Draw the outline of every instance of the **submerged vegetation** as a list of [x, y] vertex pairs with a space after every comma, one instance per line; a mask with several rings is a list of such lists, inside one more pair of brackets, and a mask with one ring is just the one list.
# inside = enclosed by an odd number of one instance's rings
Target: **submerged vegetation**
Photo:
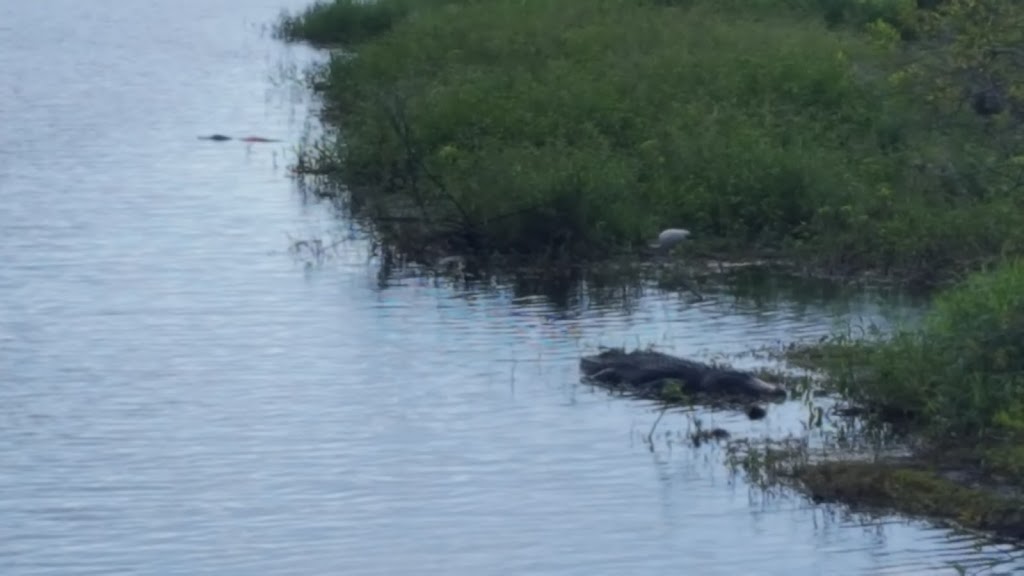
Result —
[[897, 508], [1018, 535], [1024, 534], [1018, 499], [1024, 476], [1024, 265], [1024, 53], [1024, 4], [1009, 0], [333, 0], [283, 18], [277, 31], [282, 38], [343, 47], [311, 76], [321, 96], [326, 136], [302, 157], [296, 171], [320, 176], [317, 191], [367, 219], [394, 247], [413, 258], [495, 254], [537, 262], [595, 260], [645, 247], [663, 228], [686, 226], [703, 253], [797, 261], [804, 269], [844, 274], [871, 272], [923, 283], [968, 277], [962, 284], [940, 294], [922, 326], [865, 339], [842, 336], [787, 351], [791, 361], [821, 370], [827, 386], [866, 414], [869, 426], [899, 433], [915, 448], [912, 460], [809, 460], [801, 447], [747, 452], [766, 477], [795, 482], [818, 498]]
[[1018, 199], [1024, 163], [1020, 141], [1022, 57], [1014, 46], [1023, 30], [1024, 10], [1009, 0], [760, 0], [752, 2], [697, 0], [596, 0], [585, 2], [541, 0], [335, 0], [283, 18], [278, 33], [287, 38], [347, 46], [316, 74], [327, 124], [338, 129], [304, 164], [315, 173], [333, 172], [344, 185], [323, 187], [360, 210], [370, 212], [409, 249], [435, 247], [442, 253], [497, 253], [535, 259], [588, 259], [646, 244], [662, 228], [685, 225], [708, 250], [795, 257], [817, 268], [845, 272], [875, 270], [926, 281], [971, 268], [1024, 247], [1024, 220]]
[[742, 469], [753, 482], [768, 490], [778, 486], [792, 487], [807, 493], [815, 502], [846, 504], [861, 512], [889, 512], [895, 510], [903, 513], [947, 522], [963, 528], [983, 530], [1013, 539], [1024, 539], [1024, 498], [1019, 492], [995, 487], [961, 468], [951, 466], [949, 461], [931, 458], [850, 459], [832, 455], [821, 459], [810, 459], [806, 443], [794, 440], [757, 445], [741, 439], [729, 445], [730, 461], [736, 468]]

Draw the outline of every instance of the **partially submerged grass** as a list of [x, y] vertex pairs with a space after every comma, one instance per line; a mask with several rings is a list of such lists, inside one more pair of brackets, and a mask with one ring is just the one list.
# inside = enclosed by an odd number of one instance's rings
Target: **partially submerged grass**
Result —
[[810, 460], [806, 443], [791, 440], [755, 446], [746, 441], [730, 444], [730, 464], [742, 471], [751, 482], [769, 491], [780, 486], [792, 487], [806, 494], [815, 502], [844, 504], [859, 512], [894, 512], [951, 523], [960, 527], [987, 531], [1006, 538], [1024, 539], [1024, 500], [1019, 493], [985, 483], [959, 468], [950, 468], [929, 460], [888, 457], [879, 459], [860, 458], [855, 459], [824, 456], [817, 460]]
[[283, 14], [275, 30], [277, 37], [292, 41], [304, 40], [316, 45], [351, 45], [365, 41], [390, 31], [395, 24], [406, 16], [415, 2], [411, 0], [320, 0], [300, 12]]
[[855, 503], [857, 506], [899, 511], [917, 516], [948, 520], [964, 527], [992, 532], [1002, 536], [1019, 539], [1024, 538], [1024, 498], [976, 486], [968, 486], [957, 480], [946, 476], [939, 470], [917, 462], [887, 463], [831, 461], [796, 469], [796, 475], [817, 502]]
[[794, 363], [821, 370], [826, 388], [853, 406], [865, 428], [891, 441], [896, 432], [910, 456], [845, 459], [840, 451], [811, 458], [805, 449], [764, 447], [746, 452], [736, 462], [762, 481], [796, 485], [817, 499], [893, 509], [910, 514], [938, 517], [1017, 538], [1024, 538], [1024, 337], [1024, 260], [1013, 259], [988, 272], [974, 274], [961, 285], [937, 295], [932, 310], [918, 326], [887, 334], [872, 332], [858, 339], [846, 334], [809, 345], [788, 347], [784, 352]]
[[[762, 0], [755, 2], [712, 2], [708, 0], [597, 0], [589, 2], [494, 0], [375, 1], [336, 0], [283, 20], [280, 30], [285, 37], [354, 45], [358, 55], [335, 56], [321, 75], [326, 123], [341, 129], [308, 165], [336, 165], [354, 204], [405, 222], [390, 229], [408, 249], [439, 244], [441, 252], [517, 254], [529, 259], [579, 261], [645, 245], [662, 227], [687, 226], [707, 249], [795, 257], [816, 267], [846, 272], [873, 269], [928, 281], [1024, 247], [1024, 223], [1018, 205], [1020, 147], [1013, 67], [973, 57], [997, 42], [1014, 40], [1017, 4], [999, 1], [999, 26], [979, 31], [980, 11], [951, 0], [939, 14], [906, 0]], [[965, 97], [994, 91], [997, 86], [1001, 112], [984, 114], [959, 105]]]
[[975, 274], [962, 284], [939, 294], [934, 301], [932, 310], [919, 327], [863, 339], [837, 337], [808, 348], [794, 348], [788, 354], [806, 364], [824, 369], [835, 390], [851, 401], [907, 415], [934, 441], [967, 442], [989, 438], [1024, 439], [1024, 260], [1014, 259], [989, 272]]

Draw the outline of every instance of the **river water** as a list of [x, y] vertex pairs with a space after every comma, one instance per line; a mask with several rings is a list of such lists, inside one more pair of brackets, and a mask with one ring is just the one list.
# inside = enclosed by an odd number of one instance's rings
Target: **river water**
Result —
[[[956, 562], [987, 573], [1007, 573], [1024, 565], [1015, 550], [921, 522], [851, 518], [795, 497], [763, 498], [721, 466], [721, 448], [659, 443], [653, 452], [639, 440], [657, 417], [646, 404], [597, 392], [578, 383], [577, 358], [598, 346], [655, 342], [667, 350], [704, 357], [825, 333], [837, 317], [884, 315], [891, 306], [865, 294], [847, 298], [813, 290], [799, 298], [759, 291], [752, 298], [712, 292], [703, 302], [650, 290], [619, 299], [573, 299], [566, 311], [540, 293], [498, 285], [456, 288], [417, 278], [381, 283], [360, 239], [348, 240], [325, 266], [307, 268], [288, 255], [289, 239], [345, 232], [332, 216], [301, 201], [285, 169], [307, 121], [305, 91], [280, 79], [315, 57], [308, 49], [278, 45], [265, 30], [282, 8], [302, 7], [306, 0], [111, 0], [105, 3], [50, 0], [0, 4], [0, 444], [0, 573], [6, 576], [102, 574], [554, 574], [953, 574]], [[705, 423], [757, 438], [798, 428], [802, 407], [774, 407], [757, 423], [727, 412], [700, 414]], [[281, 138], [280, 145], [198, 141], [196, 136], [213, 132]], [[687, 418], [672, 414], [658, 429], [684, 431]]]

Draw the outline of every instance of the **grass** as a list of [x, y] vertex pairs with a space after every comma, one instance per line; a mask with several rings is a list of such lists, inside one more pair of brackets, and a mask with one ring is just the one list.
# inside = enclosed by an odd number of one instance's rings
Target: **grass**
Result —
[[[552, 0], [380, 0], [369, 3], [335, 0], [283, 18], [278, 33], [287, 38], [351, 45], [359, 56], [337, 55], [318, 76], [326, 122], [339, 130], [307, 165], [334, 168], [349, 202], [374, 213], [416, 222], [401, 228], [407, 248], [438, 245], [445, 252], [504, 254], [535, 260], [602, 258], [646, 244], [662, 227], [691, 227], [698, 242], [722, 250], [780, 254], [822, 268], [843, 271], [879, 270], [927, 281], [1020, 250], [1024, 236], [1012, 163], [1017, 153], [1011, 112], [994, 119], [956, 108], [960, 96], [938, 80], [960, 70], [945, 61], [960, 55], [957, 43], [935, 47], [914, 1], [796, 0], [727, 1], [607, 0], [556, 2]], [[942, 29], [965, 18], [951, 11]]]
[[389, 0], [382, 2], [359, 0], [344, 0], [331, 2], [318, 2], [296, 14], [283, 14], [276, 30], [277, 37], [291, 41], [306, 41], [318, 45], [353, 45], [379, 35], [391, 29], [395, 24], [406, 16], [414, 3], [410, 0]]
[[1009, 259], [994, 268], [975, 273], [959, 285], [938, 293], [928, 314], [918, 326], [900, 329], [888, 335], [872, 330], [863, 335], [839, 334], [817, 343], [789, 346], [784, 353], [794, 364], [819, 370], [827, 388], [857, 408], [866, 430], [883, 441], [895, 441], [911, 449], [912, 457], [848, 458], [835, 456], [849, 450], [811, 460], [802, 446], [749, 452], [738, 460], [747, 471], [765, 482], [797, 485], [817, 500], [838, 501], [860, 506], [888, 508], [911, 514], [950, 519], [967, 526], [1024, 539], [1024, 328], [1024, 259]]
[[827, 462], [796, 470], [798, 477], [808, 488], [813, 498], [820, 502], [856, 502], [859, 506], [881, 509], [897, 509], [913, 515], [954, 521], [960, 526], [993, 532], [1002, 536], [1019, 539], [1024, 538], [1024, 498], [988, 490], [966, 487], [961, 483], [944, 477], [941, 471], [917, 463], [896, 465], [865, 462]]
[[930, 461], [919, 459], [831, 459], [811, 463], [804, 455], [805, 447], [798, 443], [782, 443], [751, 450], [749, 444], [739, 442], [729, 446], [732, 464], [769, 488], [780, 484], [798, 487], [817, 503], [838, 503], [850, 505], [854, 510], [868, 513], [897, 511], [914, 516], [953, 523], [959, 527], [987, 531], [1006, 538], [1024, 539], [1024, 499], [1017, 493], [994, 489], [975, 480], [967, 481], [958, 470], [950, 470]]
[[992, 270], [975, 274], [959, 285], [938, 294], [921, 326], [867, 339], [836, 337], [819, 344], [790, 351], [790, 356], [824, 370], [837, 391], [854, 402], [907, 416], [936, 442], [966, 442], [995, 437], [1017, 440], [1024, 439], [1024, 260], [1013, 259]]

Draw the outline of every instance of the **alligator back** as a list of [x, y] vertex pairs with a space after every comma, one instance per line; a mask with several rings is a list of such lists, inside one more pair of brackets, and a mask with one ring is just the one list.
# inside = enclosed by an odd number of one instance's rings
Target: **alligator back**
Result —
[[637, 350], [628, 353], [620, 349], [609, 349], [595, 355], [583, 357], [580, 362], [581, 371], [588, 377], [592, 377], [602, 372], [614, 375], [616, 379], [637, 386], [671, 378], [681, 381], [691, 388], [699, 388], [704, 377], [713, 369], [709, 366], [698, 362], [683, 359], [659, 352], [646, 350]]
[[683, 359], [655, 351], [639, 350], [627, 353], [621, 349], [607, 349], [598, 354], [581, 358], [580, 367], [584, 375], [592, 380], [609, 384], [623, 384], [650, 389], [657, 388], [669, 379], [680, 382], [687, 390], [694, 392], [761, 397], [785, 397], [785, 390], [777, 385], [766, 382], [747, 372], [714, 367], [700, 362]]

